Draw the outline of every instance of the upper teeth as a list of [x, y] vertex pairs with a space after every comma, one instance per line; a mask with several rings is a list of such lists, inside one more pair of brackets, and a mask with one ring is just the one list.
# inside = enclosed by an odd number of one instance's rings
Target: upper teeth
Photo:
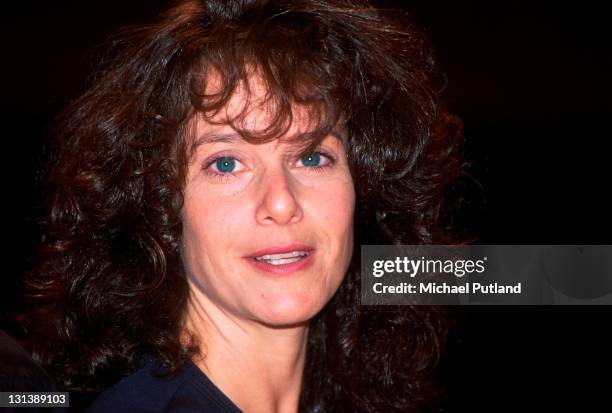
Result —
[[271, 254], [260, 256], [255, 257], [255, 259], [260, 260], [275, 260], [287, 258], [292, 258], [297, 257], [304, 256], [308, 255], [308, 252], [304, 251], [295, 251], [286, 253], [278, 254]]

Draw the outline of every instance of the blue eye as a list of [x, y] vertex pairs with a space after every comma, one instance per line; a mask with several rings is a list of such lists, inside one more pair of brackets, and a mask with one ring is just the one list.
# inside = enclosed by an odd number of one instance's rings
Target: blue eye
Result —
[[316, 153], [309, 154], [304, 156], [300, 159], [302, 162], [304, 166], [308, 166], [311, 167], [320, 165], [321, 157], [319, 153], [315, 152]]
[[219, 172], [225, 173], [229, 173], [233, 172], [236, 166], [236, 161], [234, 158], [228, 157], [221, 157], [215, 161], [216, 166]]

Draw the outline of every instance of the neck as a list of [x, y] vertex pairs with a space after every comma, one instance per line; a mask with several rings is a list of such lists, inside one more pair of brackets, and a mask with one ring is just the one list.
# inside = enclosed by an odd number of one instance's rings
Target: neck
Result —
[[284, 327], [266, 326], [251, 320], [243, 319], [219, 307], [197, 289], [193, 287], [186, 315], [185, 328], [196, 335], [201, 345], [202, 354], [192, 361], [244, 412], [253, 413], [265, 412], [286, 413], [297, 413], [305, 358], [308, 328], [306, 324]]

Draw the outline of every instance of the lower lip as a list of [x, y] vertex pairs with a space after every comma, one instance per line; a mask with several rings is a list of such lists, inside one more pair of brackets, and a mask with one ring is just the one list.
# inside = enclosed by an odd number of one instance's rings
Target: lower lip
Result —
[[249, 257], [245, 258], [251, 265], [258, 269], [268, 273], [281, 275], [284, 274], [289, 274], [307, 269], [309, 267], [314, 263], [314, 259], [315, 251], [310, 251], [307, 256], [295, 262], [286, 264], [275, 265], [268, 263], [264, 261], [259, 261], [254, 258]]

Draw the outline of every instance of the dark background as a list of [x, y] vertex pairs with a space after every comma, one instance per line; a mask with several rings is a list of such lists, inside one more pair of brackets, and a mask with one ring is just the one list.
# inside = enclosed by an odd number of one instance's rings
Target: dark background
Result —
[[[576, 3], [513, 1], [421, 1], [385, 2], [406, 10], [432, 38], [449, 84], [445, 93], [449, 108], [465, 122], [466, 155], [478, 165], [472, 172], [484, 187], [483, 202], [466, 213], [466, 222], [480, 233], [480, 244], [612, 244], [610, 186], [610, 124], [612, 108], [611, 32], [603, 2], [587, 1]], [[13, 330], [6, 313], [19, 309], [19, 276], [30, 264], [37, 236], [33, 218], [37, 215], [38, 193], [34, 185], [35, 165], [44, 155], [43, 139], [48, 136], [52, 119], [66, 103], [83, 89], [107, 34], [125, 24], [145, 22], [166, 5], [166, 1], [97, 1], [28, 2], [3, 11], [2, 36], [2, 99], [4, 203], [5, 207], [5, 264], [2, 286], [2, 327]], [[612, 368], [610, 328], [611, 307], [484, 307], [466, 307], [464, 321], [451, 337], [450, 348], [440, 370], [451, 397], [449, 410], [473, 412], [568, 408], [584, 411], [601, 411], [609, 406], [608, 390]]]

